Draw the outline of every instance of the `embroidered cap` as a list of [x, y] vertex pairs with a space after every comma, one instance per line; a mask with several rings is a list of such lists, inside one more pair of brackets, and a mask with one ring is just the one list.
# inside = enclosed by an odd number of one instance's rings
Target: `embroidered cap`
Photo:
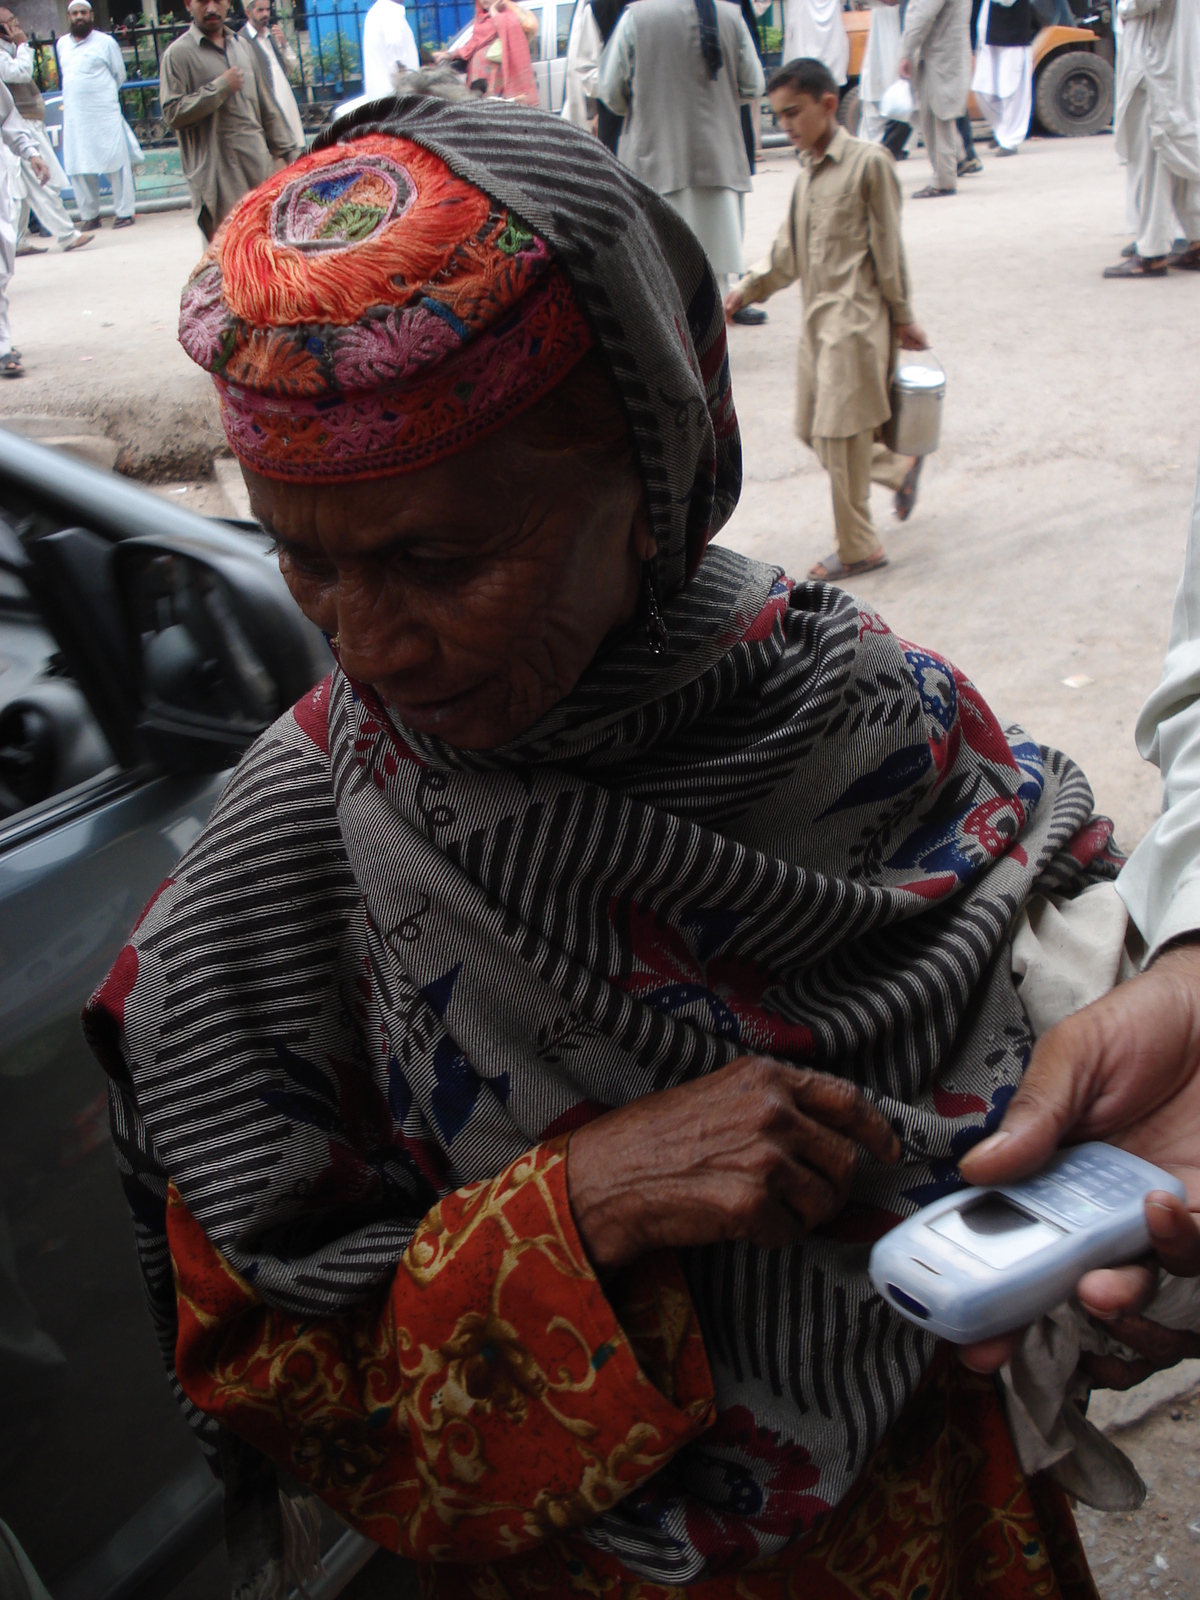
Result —
[[508, 209], [450, 171], [439, 157], [406, 139], [375, 133], [310, 153], [244, 197], [224, 222], [181, 297], [180, 340], [188, 355], [215, 378], [226, 437], [239, 460], [265, 477], [303, 482], [343, 481], [392, 475], [428, 466], [494, 431], [556, 386], [592, 346], [592, 336], [570, 283], [545, 242]]

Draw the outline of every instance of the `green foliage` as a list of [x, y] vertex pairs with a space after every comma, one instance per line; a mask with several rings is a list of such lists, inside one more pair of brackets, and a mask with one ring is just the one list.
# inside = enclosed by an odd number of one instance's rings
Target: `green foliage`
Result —
[[783, 46], [783, 29], [770, 26], [760, 26], [760, 35], [764, 52], [769, 53], [781, 51]]
[[361, 61], [358, 43], [339, 32], [326, 33], [322, 30], [319, 46], [312, 52], [322, 80], [339, 80], [360, 75]]

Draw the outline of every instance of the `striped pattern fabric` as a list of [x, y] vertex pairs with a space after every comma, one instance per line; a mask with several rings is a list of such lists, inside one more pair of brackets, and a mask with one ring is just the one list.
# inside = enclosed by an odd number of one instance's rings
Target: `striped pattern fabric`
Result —
[[384, 1283], [433, 1199], [604, 1111], [758, 1051], [854, 1079], [896, 1123], [905, 1153], [897, 1169], [863, 1165], [849, 1207], [828, 1228], [784, 1250], [718, 1245], [682, 1257], [717, 1384], [716, 1425], [587, 1532], [593, 1542], [644, 1578], [681, 1585], [774, 1554], [836, 1506], [904, 1408], [932, 1357], [932, 1343], [875, 1297], [865, 1271], [869, 1243], [896, 1220], [957, 1185], [956, 1159], [998, 1121], [1026, 1063], [1031, 1033], [1009, 972], [1008, 927], [1036, 885], [1068, 893], [1117, 868], [1081, 772], [999, 723], [966, 678], [942, 658], [899, 641], [876, 614], [832, 587], [791, 584], [778, 573], [714, 546], [692, 581], [664, 606], [671, 650], [657, 659], [635, 630], [608, 648], [565, 702], [511, 747], [470, 758], [399, 726], [371, 690], [336, 673], [262, 738], [239, 767], [211, 821], [152, 906], [89, 1012], [88, 1031], [113, 1080], [114, 1127], [168, 1365], [175, 1317], [161, 1221], [166, 1173], [213, 1242], [269, 1303], [312, 1317], [344, 1311]]

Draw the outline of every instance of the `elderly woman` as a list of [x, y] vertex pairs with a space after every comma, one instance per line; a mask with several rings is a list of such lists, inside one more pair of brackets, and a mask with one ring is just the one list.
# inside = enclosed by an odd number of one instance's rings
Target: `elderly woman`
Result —
[[1080, 1600], [1094, 1595], [1063, 1494], [1022, 1474], [996, 1396], [872, 1293], [865, 1244], [956, 1181], [955, 1160], [995, 1123], [1021, 1075], [1031, 1036], [1007, 961], [1007, 928], [1035, 884], [1069, 892], [1112, 868], [1079, 770], [999, 724], [966, 678], [848, 596], [709, 545], [738, 500], [741, 461], [717, 284], [681, 218], [578, 129], [517, 106], [411, 98], [324, 141], [239, 204], [183, 294], [181, 342], [213, 376], [228, 436], [298, 606], [330, 636], [335, 671], [256, 743], [92, 1004], [87, 1027], [111, 1080], [113, 1125], [161, 1344], [190, 1418], [226, 1478], [236, 1583], [268, 1593], [280, 1559], [277, 1469], [387, 1548], [418, 1560], [431, 1596], [878, 1596]]

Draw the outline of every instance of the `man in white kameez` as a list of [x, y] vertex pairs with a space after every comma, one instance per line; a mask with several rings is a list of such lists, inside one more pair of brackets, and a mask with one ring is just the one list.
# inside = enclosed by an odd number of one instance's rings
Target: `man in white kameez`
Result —
[[859, 83], [861, 115], [858, 137], [873, 143], [882, 143], [888, 121], [879, 115], [879, 104], [887, 90], [896, 82], [899, 74], [901, 27], [898, 0], [873, 0], [868, 40], [863, 59]]
[[973, 0], [973, 27], [975, 35], [975, 63], [971, 86], [978, 104], [991, 127], [997, 156], [1015, 156], [1029, 129], [1032, 111], [1033, 66], [1032, 51], [1035, 23], [1029, 0]]
[[[1106, 278], [1163, 276], [1172, 264], [1184, 270], [1200, 271], [1200, 11], [1195, 0], [1120, 0], [1119, 11], [1123, 25], [1120, 73], [1114, 123], [1117, 151], [1130, 165], [1130, 191], [1136, 199], [1138, 214], [1136, 252], [1103, 273]], [[1181, 255], [1171, 256], [1177, 218], [1188, 244]]]
[[45, 183], [38, 180], [28, 158], [21, 158], [4, 144], [3, 154], [8, 166], [17, 219], [17, 255], [43, 253], [42, 249], [26, 242], [31, 209], [47, 233], [64, 250], [74, 250], [91, 242], [90, 235], [77, 231], [59, 196], [68, 183], [45, 129], [45, 107], [34, 77], [34, 54], [16, 17], [6, 8], [0, 5], [0, 82], [6, 83], [26, 131], [31, 135], [50, 177]]
[[365, 17], [362, 39], [363, 93], [367, 99], [385, 98], [395, 94], [395, 73], [399, 70], [416, 71], [420, 65], [419, 52], [411, 26], [407, 22], [405, 5], [398, 0], [376, 0]]
[[840, 88], [846, 83], [849, 54], [849, 40], [843, 18], [843, 0], [786, 0], [783, 59], [784, 63], [803, 58], [818, 59], [825, 65]]
[[271, 0], [244, 0], [243, 8], [247, 19], [242, 32], [260, 51], [267, 68], [272, 95], [291, 132], [297, 147], [302, 150], [307, 146], [300, 110], [287, 74], [299, 68], [300, 62], [280, 23], [270, 23]]
[[584, 0], [578, 0], [573, 12], [566, 57], [564, 102], [561, 116], [574, 125], [594, 130], [597, 114], [596, 107], [599, 70], [604, 44], [600, 29], [591, 5]]
[[71, 0], [68, 9], [70, 33], [56, 40], [63, 108], [63, 165], [71, 180], [85, 232], [100, 228], [99, 177], [106, 175], [112, 188], [116, 229], [133, 225], [135, 200], [131, 153], [131, 137], [121, 111], [118, 90], [127, 76], [121, 52], [112, 36], [96, 30], [90, 0]]
[[[16, 218], [7, 166], [0, 162], [0, 376], [10, 378], [23, 376], [20, 353], [14, 350], [8, 311], [7, 288], [15, 268], [16, 236]], [[9, 89], [0, 81], [0, 133], [5, 147], [23, 160], [28, 160], [33, 173], [43, 184], [49, 179], [49, 170], [24, 122], [17, 111]]]

